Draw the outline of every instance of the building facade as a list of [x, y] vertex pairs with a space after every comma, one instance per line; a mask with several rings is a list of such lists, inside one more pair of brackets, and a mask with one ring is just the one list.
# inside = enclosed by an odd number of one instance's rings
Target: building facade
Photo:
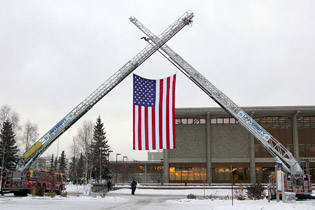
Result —
[[[163, 155], [163, 164], [164, 168], [163, 177], [163, 183], [220, 183], [237, 182], [244, 183], [267, 182], [269, 173], [274, 171], [275, 160], [254, 137], [233, 118], [221, 108], [179, 108], [175, 110], [176, 126], [176, 149], [172, 150], [164, 150]], [[295, 107], [245, 107], [244, 110], [290, 151], [305, 170], [312, 175], [315, 182], [315, 106], [297, 106]]]

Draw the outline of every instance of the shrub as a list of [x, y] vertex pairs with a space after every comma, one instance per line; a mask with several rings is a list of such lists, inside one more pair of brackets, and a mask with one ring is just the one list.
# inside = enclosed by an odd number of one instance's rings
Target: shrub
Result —
[[234, 189], [235, 197], [238, 201], [239, 200], [245, 200], [246, 198], [244, 186], [241, 184], [240, 183], [239, 189], [235, 190]]
[[35, 185], [37, 186], [33, 186], [30, 191], [32, 196], [44, 196], [45, 190], [44, 192], [45, 188], [40, 186], [41, 185]]
[[36, 196], [36, 187], [35, 186], [31, 188], [31, 194], [32, 196]]
[[192, 194], [188, 194], [187, 197], [187, 199], [196, 199], [196, 195]]
[[56, 192], [49, 192], [48, 196], [49, 195], [52, 199], [53, 198], [56, 196]]
[[67, 197], [67, 192], [61, 192], [60, 196], [63, 197]]
[[266, 187], [264, 186], [260, 183], [254, 183], [246, 187], [247, 193], [248, 198], [252, 200], [256, 200], [263, 199], [266, 195], [265, 193]]

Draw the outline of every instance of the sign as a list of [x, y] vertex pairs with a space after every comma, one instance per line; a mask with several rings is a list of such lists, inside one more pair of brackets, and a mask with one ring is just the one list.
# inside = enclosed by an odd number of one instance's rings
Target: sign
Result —
[[282, 171], [281, 170], [277, 170], [276, 178], [277, 192], [280, 193], [282, 192], [282, 184], [281, 186], [282, 182], [282, 178], [281, 180], [282, 176]]
[[89, 195], [90, 193], [91, 188], [90, 185], [88, 185], [84, 188], [83, 195]]
[[277, 162], [276, 169], [276, 180], [277, 192], [280, 193], [282, 192], [282, 187], [283, 183], [282, 176], [283, 170], [283, 166], [281, 162]]
[[68, 121], [69, 121], [75, 116], [71, 113], [63, 119], [48, 132], [49, 133], [44, 136], [44, 140], [46, 141], [51, 137], [49, 136], [54, 135], [57, 130], [62, 126], [64, 127]]
[[249, 116], [242, 111], [241, 111], [237, 114], [243, 122], [250, 125], [264, 140], [268, 141], [271, 137], [267, 132], [268, 131], [264, 131], [266, 130], [264, 129]]

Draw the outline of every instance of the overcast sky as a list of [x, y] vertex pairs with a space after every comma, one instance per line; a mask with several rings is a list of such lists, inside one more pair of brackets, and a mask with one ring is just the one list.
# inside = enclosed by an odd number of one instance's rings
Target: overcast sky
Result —
[[[315, 53], [315, 1], [300, 0], [292, 1], [285, 0], [243, 1], [229, 0], [206, 1], [196, 0], [161, 0], [157, 1], [139, 0], [126, 1], [76, 0], [70, 1], [0, 0], [0, 71], [1, 75], [0, 106], [9, 105], [20, 115], [22, 124], [29, 120], [39, 126], [40, 136], [44, 134], [107, 79], [145, 47], [146, 43], [140, 39], [143, 35], [129, 20], [129, 16], [134, 16], [153, 32], [159, 34], [163, 31], [187, 10], [191, 10], [195, 15], [192, 27], [186, 27], [168, 42], [168, 45], [236, 103], [240, 106], [269, 106], [314, 105]], [[97, 104], [59, 139], [59, 150], [66, 150], [69, 157], [72, 138], [85, 119], [95, 122], [98, 115], [102, 118], [113, 153], [110, 159], [115, 160], [115, 152], [128, 156], [129, 160], [146, 160], [146, 152], [132, 151], [132, 76], [130, 75]], [[176, 107], [218, 107], [215, 103], [163, 57], [157, 53], [152, 56], [133, 73], [152, 79], [163, 78], [177, 72]], [[45, 154], [47, 155], [57, 151], [56, 141]]]

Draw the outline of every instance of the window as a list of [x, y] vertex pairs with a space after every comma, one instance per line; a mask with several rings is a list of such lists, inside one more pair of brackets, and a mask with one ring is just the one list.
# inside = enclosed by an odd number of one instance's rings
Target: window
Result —
[[175, 124], [206, 124], [206, 119], [204, 118], [176, 118], [175, 120]]
[[302, 117], [299, 117], [297, 118], [298, 128], [315, 128], [315, 116], [306, 116]]
[[277, 128], [288, 129], [292, 127], [292, 118], [280, 116], [279, 117], [275, 116], [271, 116], [273, 117], [263, 117], [255, 118], [255, 121], [259, 124], [266, 129], [271, 128]]
[[206, 168], [202, 166], [194, 166], [197, 164], [180, 164], [184, 166], [174, 166], [169, 168], [169, 176], [170, 182], [178, 182], [176, 183], [187, 182], [198, 183], [206, 181]]
[[212, 118], [210, 121], [211, 124], [234, 124], [239, 122], [234, 118]]
[[256, 167], [256, 174], [257, 182], [261, 182], [268, 183], [269, 181], [269, 175], [270, 173], [275, 171], [275, 167]]
[[248, 165], [243, 167], [241, 166], [232, 167], [232, 174], [231, 171], [231, 166], [222, 166], [220, 167], [213, 167], [212, 170], [213, 182], [231, 182], [231, 180], [232, 176], [234, 181], [244, 182], [248, 182], [249, 180], [250, 174]]
[[298, 130], [299, 147], [300, 157], [307, 157], [314, 156], [315, 154], [315, 116], [302, 116], [297, 118]]

